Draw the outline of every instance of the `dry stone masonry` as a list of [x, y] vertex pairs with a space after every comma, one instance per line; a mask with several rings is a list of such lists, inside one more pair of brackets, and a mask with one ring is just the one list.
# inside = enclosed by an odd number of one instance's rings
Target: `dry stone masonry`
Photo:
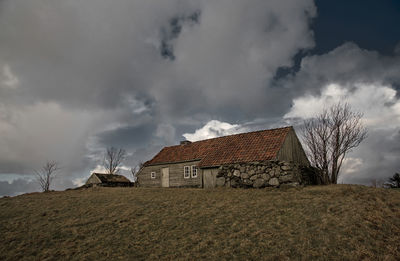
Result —
[[228, 164], [220, 167], [217, 177], [217, 186], [236, 187], [248, 188], [252, 187], [256, 188], [271, 187], [294, 187], [308, 183], [303, 178], [301, 167], [297, 164], [279, 161], [269, 161], [265, 162], [258, 162], [235, 164]]

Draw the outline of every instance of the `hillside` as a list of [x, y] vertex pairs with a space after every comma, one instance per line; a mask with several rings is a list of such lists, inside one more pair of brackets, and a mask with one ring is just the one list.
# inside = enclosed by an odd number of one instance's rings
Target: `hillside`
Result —
[[335, 185], [283, 190], [275, 189], [254, 190], [230, 189], [203, 190], [197, 189], [98, 188], [58, 192], [28, 194], [11, 198], [0, 198], [0, 260], [36, 260], [69, 259], [73, 260], [138, 259], [189, 259], [198, 258], [221, 259], [273, 259], [277, 260], [298, 259], [380, 259], [391, 260], [400, 259], [400, 191], [376, 189], [352, 185]]

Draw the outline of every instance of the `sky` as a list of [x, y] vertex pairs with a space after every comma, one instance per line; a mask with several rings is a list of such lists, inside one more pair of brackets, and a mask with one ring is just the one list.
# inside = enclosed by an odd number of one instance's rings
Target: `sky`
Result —
[[348, 102], [353, 109], [362, 112], [368, 132], [368, 138], [348, 155], [339, 178], [340, 183], [369, 184], [371, 179], [386, 179], [400, 170], [400, 33], [400, 2], [395, 0], [371, 1], [253, 0], [249, 1], [229, 0], [212, 1], [208, 0], [85, 0], [0, 0], [0, 195], [13, 195], [40, 190], [33, 173], [49, 160], [59, 161], [61, 168], [52, 188], [58, 190], [81, 185], [94, 169], [99, 171], [105, 148], [112, 146], [124, 148], [128, 153], [122, 173], [128, 175], [129, 168], [152, 158], [162, 147], [178, 144], [180, 140], [197, 140], [248, 131], [293, 125], [299, 134], [301, 123], [335, 102]]

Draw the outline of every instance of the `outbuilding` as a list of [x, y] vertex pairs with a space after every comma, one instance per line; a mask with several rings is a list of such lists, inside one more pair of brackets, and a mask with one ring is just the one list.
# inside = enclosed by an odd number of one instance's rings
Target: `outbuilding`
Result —
[[128, 187], [133, 186], [133, 182], [132, 182], [124, 176], [122, 175], [110, 174], [96, 173], [92, 173], [92, 174], [89, 178], [85, 184], [85, 186], [94, 186], [115, 187]]

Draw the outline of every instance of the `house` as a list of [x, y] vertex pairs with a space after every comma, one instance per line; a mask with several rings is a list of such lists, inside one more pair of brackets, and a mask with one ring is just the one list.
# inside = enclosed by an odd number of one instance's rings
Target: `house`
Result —
[[178, 145], [163, 148], [155, 157], [145, 163], [137, 176], [139, 186], [146, 187], [200, 187], [207, 188], [219, 186], [244, 187], [252, 187], [279, 186], [283, 184], [295, 185], [308, 183], [301, 171], [302, 166], [309, 166], [309, 162], [294, 129], [289, 127], [250, 132], [203, 140], [195, 142], [185, 141]]
[[121, 175], [111, 174], [93, 173], [86, 182], [84, 186], [94, 186], [115, 187], [126, 187], [133, 186], [133, 183], [128, 179], [124, 176]]

